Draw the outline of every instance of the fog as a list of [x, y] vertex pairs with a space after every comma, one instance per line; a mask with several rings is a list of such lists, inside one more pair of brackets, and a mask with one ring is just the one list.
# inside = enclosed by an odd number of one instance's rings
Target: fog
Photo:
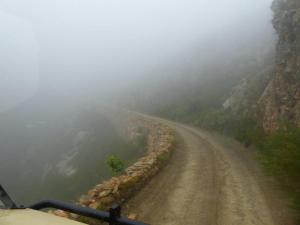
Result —
[[[112, 122], [99, 112], [102, 106], [110, 104], [149, 113], [155, 113], [163, 111], [184, 111], [188, 108], [197, 109], [208, 102], [209, 106], [220, 103], [225, 95], [241, 78], [259, 71], [273, 61], [276, 36], [271, 24], [272, 14], [270, 8], [271, 0], [220, 0], [216, 1], [198, 0], [128, 0], [0, 0], [0, 183], [6, 187], [14, 199], [21, 203], [30, 203], [45, 198], [73, 200], [103, 179], [110, 176], [105, 165], [105, 157], [113, 153], [121, 155], [124, 160], [133, 161], [143, 153], [144, 146], [136, 146], [120, 136]], [[183, 103], [190, 103], [186, 107]]]
[[[186, 70], [194, 69], [194, 76], [203, 76], [201, 65], [213, 59], [215, 63], [233, 60], [237, 55], [246, 54], [259, 54], [253, 50], [266, 51], [260, 48], [271, 42], [273, 33], [271, 22], [272, 14], [270, 8], [271, 0], [251, 0], [208, 1], [200, 0], [152, 1], [138, 0], [125, 1], [83, 0], [0, 0], [0, 28], [1, 32], [0, 43], [0, 75], [1, 81], [0, 92], [1, 110], [8, 109], [34, 96], [52, 95], [75, 100], [91, 98], [100, 99], [109, 99], [113, 97], [123, 96], [128, 88], [132, 89], [137, 80], [153, 81], [164, 77], [185, 76]], [[176, 68], [181, 67], [180, 73]]]

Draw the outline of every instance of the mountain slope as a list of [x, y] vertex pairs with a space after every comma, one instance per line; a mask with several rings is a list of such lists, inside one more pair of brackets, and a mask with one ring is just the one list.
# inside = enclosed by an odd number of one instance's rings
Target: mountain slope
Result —
[[285, 1], [277, 0], [273, 4], [273, 9], [275, 13], [273, 23], [279, 37], [277, 49], [275, 73], [272, 79], [268, 85], [259, 102], [262, 118], [263, 116], [263, 127], [266, 132], [271, 132], [277, 129], [280, 121], [287, 121], [295, 125], [300, 126], [300, 2], [296, 0], [289, 0]]
[[250, 111], [251, 113], [256, 115], [263, 128], [266, 133], [272, 133], [278, 129], [282, 123], [288, 123], [300, 127], [300, 2], [295, 0], [275, 0], [272, 6], [274, 13], [273, 25], [278, 35], [278, 39], [276, 51], [276, 59], [273, 71], [260, 73], [254, 76], [249, 77], [247, 81], [243, 80], [235, 89], [230, 97], [224, 104], [233, 114], [240, 116], [245, 114]]

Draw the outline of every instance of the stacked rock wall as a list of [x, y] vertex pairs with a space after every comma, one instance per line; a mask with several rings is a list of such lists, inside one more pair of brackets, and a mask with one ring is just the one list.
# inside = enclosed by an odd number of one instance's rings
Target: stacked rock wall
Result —
[[[101, 210], [107, 210], [112, 205], [116, 203], [121, 204], [127, 200], [131, 196], [143, 187], [149, 180], [152, 177], [165, 165], [169, 158], [174, 147], [174, 135], [173, 130], [167, 126], [156, 121], [148, 117], [142, 115], [131, 113], [125, 113], [124, 119], [127, 126], [128, 134], [134, 135], [139, 132], [140, 129], [147, 129], [147, 153], [135, 163], [126, 169], [122, 175], [112, 178], [97, 185], [93, 188], [85, 195], [81, 196], [79, 200], [79, 205]], [[59, 216], [67, 217], [73, 219], [78, 219], [78, 216], [58, 210], [53, 213]]]

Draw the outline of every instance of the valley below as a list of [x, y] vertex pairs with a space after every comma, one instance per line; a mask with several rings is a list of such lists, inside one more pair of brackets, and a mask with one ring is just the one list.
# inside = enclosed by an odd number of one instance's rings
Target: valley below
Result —
[[111, 172], [106, 164], [106, 159], [111, 155], [116, 155], [122, 159], [127, 166], [143, 155], [145, 151], [144, 143], [137, 143], [121, 134], [121, 130], [126, 128], [124, 124], [118, 127], [99, 109], [90, 105], [75, 106], [64, 102], [53, 107], [50, 100], [47, 103], [34, 99], [13, 110], [1, 114], [0, 123], [0, 182], [17, 204], [27, 205], [45, 199], [56, 199], [71, 202], [77, 202], [79, 197], [95, 185], [112, 176]]

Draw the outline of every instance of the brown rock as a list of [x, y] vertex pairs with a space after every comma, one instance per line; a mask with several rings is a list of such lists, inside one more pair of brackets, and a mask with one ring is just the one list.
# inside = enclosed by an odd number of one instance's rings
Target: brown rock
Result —
[[93, 189], [89, 191], [88, 194], [89, 197], [96, 197], [98, 195], [98, 191], [95, 189]]
[[98, 184], [98, 186], [97, 184], [95, 188], [97, 191], [102, 190], [102, 189], [104, 185], [102, 184]]
[[101, 203], [97, 201], [95, 202], [90, 204], [89, 207], [90, 208], [94, 209], [98, 209], [100, 207]]
[[60, 217], [69, 218], [69, 217], [68, 213], [62, 210], [56, 210], [52, 213], [55, 215]]
[[133, 213], [131, 213], [128, 215], [128, 219], [132, 220], [136, 220], [137, 218], [137, 214]]
[[79, 218], [80, 216], [76, 214], [72, 213], [70, 213], [69, 216], [69, 218], [75, 220]]
[[83, 205], [89, 205], [92, 201], [92, 199], [88, 196], [83, 196], [79, 199], [79, 203]]
[[118, 185], [117, 183], [113, 189], [112, 193], [114, 194], [118, 192], [119, 183]]
[[106, 189], [108, 190], [105, 190], [101, 192], [100, 193], [98, 196], [100, 198], [108, 196], [112, 191], [111, 189]]
[[109, 205], [115, 201], [115, 198], [112, 196], [108, 196], [100, 199], [101, 203], [105, 205]]

